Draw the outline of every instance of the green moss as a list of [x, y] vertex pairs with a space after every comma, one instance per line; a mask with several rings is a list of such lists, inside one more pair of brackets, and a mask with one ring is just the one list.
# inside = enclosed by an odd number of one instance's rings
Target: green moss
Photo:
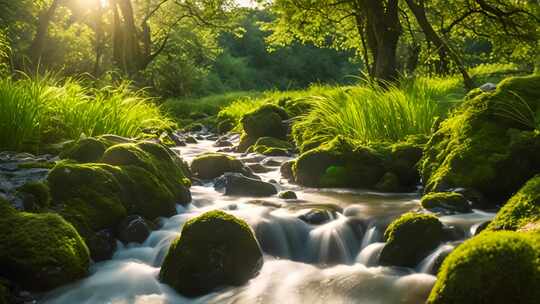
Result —
[[495, 217], [488, 226], [486, 230], [517, 230], [523, 228], [528, 224], [540, 221], [540, 175], [537, 175], [526, 183], [498, 212]]
[[70, 159], [82, 163], [96, 162], [100, 160], [107, 147], [103, 142], [95, 138], [90, 137], [79, 140], [60, 153], [60, 158], [65, 159]]
[[226, 119], [221, 121], [217, 124], [217, 130], [218, 134], [223, 134], [227, 133], [235, 128], [235, 124], [234, 120], [230, 119]]
[[293, 145], [286, 141], [270, 137], [262, 137], [257, 140], [254, 145], [253, 145], [246, 151], [249, 153], [254, 152], [269, 156], [285, 156], [289, 155], [289, 151], [291, 151], [294, 149]]
[[502, 82], [494, 92], [485, 93], [465, 102], [450, 118], [441, 123], [440, 127], [427, 144], [421, 164], [421, 173], [427, 192], [440, 191], [460, 187], [479, 190], [493, 203], [503, 202], [540, 169], [540, 156], [537, 152], [540, 148], [540, 131], [532, 131], [531, 123], [526, 118], [540, 110], [540, 76], [510, 78]]
[[285, 138], [287, 131], [282, 121], [288, 119], [288, 116], [285, 110], [273, 104], [265, 104], [257, 109], [244, 115], [241, 120], [243, 128], [247, 135], [255, 139], [262, 137], [266, 137]]
[[445, 209], [447, 210], [466, 213], [471, 211], [471, 208], [466, 198], [462, 194], [454, 192], [436, 192], [434, 193], [430, 193], [422, 197], [421, 202], [422, 207], [429, 210], [438, 209]]
[[438, 279], [426, 303], [435, 304], [442, 303], [446, 304], [491, 303], [495, 304], [518, 303], [537, 303], [540, 298], [540, 251], [538, 247], [538, 238], [524, 233], [508, 232], [492, 232], [484, 233], [469, 240], [459, 246], [446, 258], [438, 275]]
[[307, 186], [322, 187], [373, 187], [380, 179], [384, 173], [384, 155], [380, 153], [376, 150], [366, 146], [356, 144], [341, 137], [336, 137], [335, 139], [317, 148], [302, 154], [300, 156], [293, 165], [293, 170], [296, 182]]
[[149, 142], [141, 142], [136, 144], [122, 144], [111, 147], [105, 151], [102, 161], [105, 163], [117, 166], [136, 166], [146, 170], [158, 178], [159, 182], [161, 183], [174, 194], [178, 203], [183, 204], [187, 204], [192, 200], [188, 189], [189, 185], [186, 178], [190, 175], [186, 164], [170, 150], [161, 145]]
[[49, 173], [48, 180], [54, 205], [66, 219], [76, 226], [80, 232], [88, 229], [95, 231], [111, 227], [120, 221], [127, 215], [126, 207], [123, 203], [123, 190], [115, 175], [121, 172], [120, 168], [104, 164], [80, 164], [60, 163]]
[[217, 153], [207, 153], [197, 157], [193, 160], [191, 165], [191, 169], [194, 175], [202, 179], [212, 179], [220, 176], [227, 172], [233, 172], [242, 173], [246, 170], [240, 161], [232, 157], [225, 154]]
[[257, 140], [257, 138], [255, 137], [249, 136], [247, 133], [243, 132], [240, 137], [240, 140], [239, 144], [237, 148], [237, 152], [244, 152], [248, 150], [250, 146], [252, 146]]
[[381, 265], [389, 265], [407, 267], [414, 267], [426, 256], [439, 245], [443, 238], [443, 226], [439, 220], [434, 216], [425, 214], [410, 213], [406, 213], [391, 223], [386, 230], [384, 235], [386, 244], [381, 253], [379, 261]]
[[423, 137], [409, 137], [406, 141], [397, 143], [390, 146], [390, 156], [386, 166], [386, 170], [396, 175], [398, 179], [399, 183], [402, 187], [412, 189], [417, 186], [420, 180], [420, 177], [417, 165], [423, 154], [423, 144], [419, 143], [423, 141]]
[[[87, 275], [89, 264], [89, 254], [88, 249], [76, 230], [60, 216], [52, 213], [33, 214], [11, 210], [8, 214], [4, 214], [0, 219], [0, 269], [0, 275], [16, 282], [27, 290], [36, 291], [48, 290], [74, 281]], [[1, 209], [11, 209], [7, 202], [0, 200]]]
[[222, 211], [215, 210], [203, 214], [190, 220], [183, 226], [181, 234], [172, 244], [166, 256], [159, 275], [161, 281], [169, 285], [185, 296], [197, 296], [207, 293], [220, 286], [229, 285], [241, 285], [257, 274], [262, 266], [263, 259], [261, 250], [250, 227], [244, 221]]
[[23, 196], [23, 201], [25, 210], [36, 210], [43, 209], [48, 207], [50, 203], [50, 193], [48, 185], [42, 182], [28, 182], [22, 186], [17, 189], [17, 192]]

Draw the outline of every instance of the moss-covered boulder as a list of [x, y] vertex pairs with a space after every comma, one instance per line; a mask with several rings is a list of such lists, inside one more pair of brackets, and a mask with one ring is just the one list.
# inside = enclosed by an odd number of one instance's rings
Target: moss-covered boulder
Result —
[[88, 138], [84, 138], [77, 141], [64, 150], [59, 156], [63, 159], [70, 159], [82, 163], [98, 162], [103, 155], [107, 147], [105, 143], [95, 138], [89, 137]]
[[248, 280], [257, 275], [263, 264], [263, 258], [261, 250], [252, 230], [244, 221], [222, 211], [215, 211], [208, 212], [190, 220], [183, 226], [180, 237], [173, 242], [166, 256], [159, 275], [161, 281], [169, 285], [182, 294], [189, 297], [202, 295], [210, 292], [220, 286], [240, 285], [245, 284]]
[[456, 304], [491, 303], [495, 304], [518, 303], [535, 304], [540, 298], [540, 250], [538, 246], [540, 238], [525, 233], [509, 232], [491, 232], [480, 234], [457, 247], [445, 260], [439, 272], [437, 280], [427, 302], [431, 304]]
[[495, 217], [486, 228], [488, 231], [499, 230], [518, 230], [531, 223], [534, 223], [540, 221], [540, 175], [537, 175], [526, 183], [498, 212]]
[[421, 202], [422, 207], [428, 210], [433, 211], [450, 211], [463, 213], [467, 213], [472, 211], [471, 207], [468, 201], [465, 196], [459, 193], [453, 192], [436, 192], [430, 193], [422, 197]]
[[50, 203], [50, 193], [48, 185], [46, 183], [39, 181], [33, 181], [25, 184], [17, 189], [17, 195], [22, 198], [24, 210], [29, 211], [36, 211], [47, 208]]
[[195, 177], [202, 179], [211, 179], [216, 178], [222, 175], [227, 172], [233, 172], [242, 173], [246, 175], [250, 175], [249, 169], [244, 166], [241, 161], [238, 160], [231, 156], [225, 154], [219, 153], [206, 153], [197, 157], [192, 161], [191, 166], [191, 170]]
[[87, 275], [90, 260], [88, 249], [76, 230], [59, 215], [50, 213], [35, 214], [15, 211], [5, 200], [0, 199], [0, 232], [0, 276], [15, 282], [25, 289], [33, 291], [45, 291], [66, 284], [70, 283]]
[[286, 141], [275, 138], [269, 137], [262, 137], [257, 140], [246, 152], [254, 152], [262, 154], [268, 156], [287, 156], [291, 154], [294, 150], [294, 146], [290, 143]]
[[464, 102], [452, 116], [443, 122], [427, 144], [421, 166], [421, 174], [427, 192], [443, 191], [454, 188], [476, 189], [485, 195], [491, 203], [497, 204], [505, 201], [527, 181], [540, 170], [540, 131], [534, 129], [535, 117], [540, 109], [540, 75], [509, 78], [501, 82], [495, 91], [484, 93]]
[[282, 121], [288, 119], [288, 116], [285, 110], [278, 106], [271, 104], [266, 104], [251, 112], [247, 113], [242, 117], [241, 122], [244, 132], [241, 138], [238, 148], [238, 152], [244, 152], [252, 145], [256, 143], [257, 139], [264, 137], [271, 137], [281, 139], [285, 139], [287, 134], [287, 128]]
[[105, 163], [117, 166], [135, 166], [144, 169], [157, 178], [161, 184], [169, 190], [174, 196], [178, 204], [188, 204], [191, 200], [191, 196], [188, 188], [190, 185], [189, 177], [190, 173], [187, 165], [169, 149], [161, 145], [149, 142], [142, 142], [134, 144], [121, 144], [113, 146], [106, 150], [101, 161]]
[[407, 267], [414, 267], [443, 241], [444, 235], [443, 224], [434, 216], [425, 214], [411, 213], [406, 213], [391, 223], [385, 231], [384, 236], [386, 243], [380, 255], [379, 261], [381, 265], [387, 265]]
[[341, 137], [336, 137], [335, 139], [320, 147], [309, 151], [301, 155], [293, 165], [294, 180], [298, 183], [303, 185], [315, 187], [373, 187], [381, 178], [385, 174], [384, 161], [384, 155], [369, 147], [360, 145], [356, 145], [352, 142]]
[[239, 173], [226, 173], [217, 180], [214, 187], [218, 190], [224, 189], [225, 195], [236, 196], [251, 196], [258, 197], [269, 196], [277, 194], [277, 190], [273, 184], [256, 179], [247, 177]]

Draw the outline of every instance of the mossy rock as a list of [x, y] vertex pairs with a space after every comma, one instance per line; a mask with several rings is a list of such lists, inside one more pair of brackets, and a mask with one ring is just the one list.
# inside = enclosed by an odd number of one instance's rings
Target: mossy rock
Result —
[[245, 152], [256, 142], [258, 138], [251, 136], [250, 137], [247, 133], [243, 132], [240, 137], [240, 139], [239, 143], [237, 147], [237, 152]]
[[29, 182], [25, 184], [17, 189], [17, 195], [22, 196], [24, 209], [27, 211], [35, 211], [47, 208], [49, 206], [51, 198], [50, 195], [50, 191], [48, 185], [42, 182], [39, 181]]
[[134, 144], [121, 144], [113, 146], [106, 150], [101, 161], [105, 163], [117, 166], [136, 166], [146, 170], [152, 174], [175, 196], [177, 203], [185, 205], [191, 201], [191, 196], [189, 190], [190, 182], [189, 178], [190, 174], [188, 166], [169, 149], [161, 145], [149, 142], [142, 142]]
[[435, 193], [430, 193], [422, 197], [421, 202], [422, 207], [428, 210], [434, 211], [445, 210], [463, 213], [468, 213], [472, 211], [468, 201], [462, 194], [454, 192], [433, 192]]
[[293, 165], [293, 172], [295, 181], [302, 185], [316, 187], [373, 187], [381, 178], [385, 172], [384, 155], [378, 151], [369, 147], [357, 144], [338, 136], [333, 140], [318, 148], [309, 151], [300, 155]]
[[421, 137], [410, 137], [405, 141], [393, 144], [389, 147], [390, 151], [390, 158], [387, 163], [386, 170], [395, 174], [398, 179], [401, 186], [407, 188], [412, 189], [418, 185], [420, 181], [420, 176], [418, 168], [418, 164], [422, 157], [424, 144], [420, 143], [424, 139]]
[[194, 175], [195, 176], [202, 179], [211, 179], [216, 178], [222, 175], [227, 172], [247, 173], [247, 170], [241, 162], [233, 157], [225, 154], [219, 153], [206, 153], [196, 157], [191, 164], [191, 170]]
[[60, 158], [65, 159], [70, 159], [82, 163], [98, 162], [103, 155], [107, 147], [107, 145], [101, 141], [95, 138], [89, 137], [77, 141], [71, 145], [60, 154]]
[[235, 124], [234, 120], [230, 119], [226, 119], [221, 121], [217, 124], [217, 133], [219, 134], [223, 134], [227, 133], [235, 128]]
[[443, 225], [436, 217], [432, 215], [413, 213], [406, 213], [391, 223], [385, 231], [384, 236], [386, 243], [380, 255], [379, 261], [381, 265], [388, 265], [414, 268], [425, 257], [441, 243], [444, 237]]
[[225, 212], [216, 210], [208, 212], [190, 220], [183, 226], [180, 237], [173, 242], [166, 256], [159, 275], [161, 281], [169, 285], [183, 295], [190, 297], [199, 296], [210, 292], [220, 286], [238, 286], [244, 284], [250, 279], [257, 275], [263, 264], [263, 255], [253, 232], [247, 223]]
[[540, 175], [537, 175], [526, 183], [498, 212], [494, 219], [490, 223], [487, 228], [488, 231], [499, 230], [518, 230], [531, 223], [534, 223], [540, 221]]
[[0, 221], [0, 272], [0, 276], [7, 278], [15, 282], [27, 290], [34, 291], [44, 291], [73, 282], [87, 275], [90, 261], [88, 248], [75, 229], [59, 215], [50, 213], [36, 214], [16, 211], [6, 202], [0, 199], [0, 208], [3, 212]]
[[[509, 78], [501, 82], [495, 91], [482, 94], [463, 103], [459, 109], [449, 118], [443, 122], [427, 143], [421, 165], [421, 174], [427, 192], [439, 192], [454, 188], [476, 189], [485, 195], [492, 204], [498, 204], [504, 202], [530, 178], [540, 171], [540, 131], [534, 129], [534, 116], [540, 109], [540, 75]], [[523, 119], [516, 119], [516, 117], [526, 117]]]
[[386, 172], [383, 176], [375, 186], [375, 189], [382, 192], [386, 192], [390, 193], [395, 192], [401, 192], [406, 190], [401, 184], [399, 178], [396, 174], [391, 172]]
[[286, 111], [278, 106], [271, 104], [265, 104], [257, 109], [244, 115], [241, 120], [243, 128], [247, 135], [253, 138], [257, 139], [261, 137], [266, 137], [285, 138], [287, 133], [287, 128], [283, 125], [282, 121], [288, 119]]
[[268, 156], [288, 156], [290, 151], [294, 149], [293, 145], [286, 141], [275, 138], [269, 137], [260, 137], [246, 152], [254, 152], [262, 154]]
[[489, 303], [498, 304], [515, 303], [532, 304], [537, 303], [540, 298], [540, 257], [539, 238], [526, 233], [508, 232], [491, 232], [480, 234], [457, 247], [445, 260], [439, 272], [437, 281], [426, 303], [433, 304], [458, 304]]

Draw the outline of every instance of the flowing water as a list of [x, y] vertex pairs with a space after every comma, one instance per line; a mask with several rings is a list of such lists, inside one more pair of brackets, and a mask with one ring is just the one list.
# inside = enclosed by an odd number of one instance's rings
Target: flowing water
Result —
[[[297, 193], [299, 200], [285, 201], [274, 197], [261, 200], [248, 197], [228, 197], [216, 191], [211, 183], [192, 187], [193, 202], [185, 207], [178, 206], [178, 214], [170, 218], [164, 218], [160, 229], [151, 233], [150, 237], [142, 244], [120, 245], [111, 260], [94, 264], [89, 277], [79, 282], [56, 290], [45, 296], [44, 302], [52, 304], [97, 303], [127, 304], [160, 303], [314, 303], [424, 303], [436, 279], [431, 273], [441, 254], [447, 254], [456, 243], [443, 244], [421, 262], [416, 269], [377, 266], [378, 256], [384, 245], [382, 235], [387, 224], [402, 213], [419, 208], [418, 194], [385, 194], [347, 189], [309, 189], [289, 184], [280, 178], [279, 167], [275, 166], [272, 171], [259, 175], [266, 181], [274, 179], [279, 190], [292, 190]], [[181, 227], [189, 219], [211, 209], [222, 209], [246, 220], [254, 230], [265, 254], [265, 263], [259, 275], [244, 286], [225, 288], [200, 298], [191, 299], [183, 297], [157, 279], [161, 264], [172, 240], [178, 237]], [[480, 223], [491, 218], [494, 214], [476, 211], [470, 214], [441, 217], [441, 221], [461, 232], [463, 238], [469, 237]], [[195, 145], [175, 149], [188, 161], [200, 153], [217, 150], [211, 141], [204, 140]], [[311, 225], [298, 218], [315, 207], [328, 210], [328, 222], [318, 225]], [[243, 157], [246, 162], [262, 161], [257, 157]], [[279, 162], [287, 159], [281, 158], [272, 158]]]

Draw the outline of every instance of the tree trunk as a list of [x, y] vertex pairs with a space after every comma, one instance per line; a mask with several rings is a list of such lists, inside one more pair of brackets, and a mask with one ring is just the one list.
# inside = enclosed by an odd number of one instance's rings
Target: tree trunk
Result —
[[43, 51], [45, 44], [47, 38], [49, 25], [54, 15], [62, 0], [53, 0], [50, 7], [39, 14], [37, 26], [35, 35], [30, 47], [29, 52], [29, 58], [32, 64], [37, 64], [40, 62]]
[[95, 61], [94, 65], [93, 74], [95, 77], [99, 77], [101, 73], [101, 63], [103, 55], [104, 43], [104, 32], [103, 25], [102, 21], [104, 8], [102, 7], [101, 2], [97, 2], [99, 6], [96, 12], [95, 19], [95, 30], [94, 28], [95, 36]]
[[383, 83], [393, 82], [398, 79], [397, 58], [397, 50], [398, 42], [402, 32], [398, 12], [399, 14], [398, 0], [389, 0], [385, 1], [377, 0], [363, 0], [363, 6], [366, 10], [367, 15], [368, 37], [368, 44], [374, 60], [373, 69], [373, 76]]
[[141, 49], [138, 36], [138, 30], [135, 24], [133, 10], [131, 3], [131, 0], [116, 0], [112, 2], [113, 6], [114, 21], [113, 56], [115, 64], [125, 73], [129, 75], [133, 75], [137, 73], [141, 70], [141, 64], [144, 60]]
[[475, 87], [474, 83], [463, 64], [462, 60], [436, 32], [431, 25], [428, 20], [425, 11], [424, 0], [416, 0], [419, 2], [417, 4], [414, 0], [406, 0], [407, 4], [415, 16], [415, 17], [427, 38], [429, 40], [438, 48], [439, 52], [444, 51], [444, 53], [449, 55], [456, 64], [459, 70], [462, 75], [464, 81], [464, 85], [466, 90], [470, 90]]

